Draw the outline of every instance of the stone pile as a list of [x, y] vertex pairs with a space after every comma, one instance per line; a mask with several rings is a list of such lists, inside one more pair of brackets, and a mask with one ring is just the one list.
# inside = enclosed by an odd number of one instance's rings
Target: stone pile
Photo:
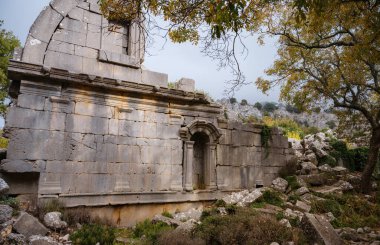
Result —
[[[9, 245], [23, 245], [27, 244], [32, 245], [56, 245], [71, 244], [70, 242], [62, 243], [56, 241], [51, 237], [47, 236], [53, 231], [58, 231], [56, 230], [64, 231], [67, 227], [67, 223], [61, 220], [61, 213], [55, 212], [47, 213], [44, 218], [45, 227], [39, 220], [28, 213], [23, 211], [18, 212], [8, 205], [0, 205], [0, 244]], [[8, 184], [2, 179], [0, 177], [0, 197], [5, 201], [7, 192], [9, 188]]]

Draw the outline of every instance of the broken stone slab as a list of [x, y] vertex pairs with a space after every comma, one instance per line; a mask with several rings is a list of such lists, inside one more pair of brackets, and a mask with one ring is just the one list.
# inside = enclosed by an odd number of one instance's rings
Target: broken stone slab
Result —
[[160, 214], [156, 215], [155, 215], [152, 220], [153, 223], [162, 222], [170, 226], [172, 226], [177, 227], [183, 223], [184, 222], [181, 222], [173, 218], [171, 218], [164, 216]]
[[323, 245], [342, 245], [343, 243], [342, 239], [341, 239], [332, 226], [324, 216], [315, 214], [306, 213], [303, 217], [301, 222], [301, 226], [307, 236], [314, 242]]
[[180, 224], [176, 229], [176, 231], [178, 231], [182, 232], [187, 233], [191, 232], [197, 223], [197, 221], [193, 219], [191, 219], [187, 221]]
[[203, 211], [203, 209], [201, 208], [195, 209], [197, 208], [193, 208], [185, 212], [175, 213], [173, 216], [175, 220], [180, 221], [186, 221], [192, 219], [199, 221]]
[[281, 192], [285, 192], [288, 186], [288, 182], [284, 179], [280, 177], [276, 178], [276, 179], [272, 181], [272, 188]]
[[284, 213], [285, 216], [289, 218], [297, 218], [301, 221], [304, 215], [305, 214], [301, 212], [296, 210], [293, 210], [289, 208], [287, 208]]
[[12, 218], [13, 208], [8, 205], [0, 205], [0, 224], [4, 223]]
[[283, 225], [284, 225], [289, 228], [291, 228], [292, 227], [289, 221], [290, 220], [283, 218], [285, 219], [282, 219], [278, 222]]
[[353, 187], [349, 182], [341, 180], [331, 186], [325, 186], [314, 189], [316, 192], [324, 194], [336, 193], [341, 194], [342, 192], [346, 192], [354, 189], [353, 188]]
[[1, 178], [0, 179], [0, 195], [6, 194], [9, 190], [9, 187], [7, 183]]
[[309, 174], [313, 174], [318, 173], [318, 169], [316, 165], [311, 162], [302, 162], [301, 165], [302, 168], [300, 172], [301, 174], [305, 175]]
[[44, 215], [44, 223], [48, 228], [56, 230], [59, 230], [67, 228], [67, 224], [66, 222], [61, 220], [62, 214], [59, 212], [50, 212]]
[[222, 200], [226, 202], [226, 204], [236, 204], [239, 206], [243, 207], [253, 202], [262, 196], [262, 192], [258, 189], [256, 189], [251, 192], [247, 191], [249, 190], [244, 190], [240, 192], [235, 192], [230, 194], [223, 197]]
[[348, 169], [344, 167], [338, 166], [333, 168], [333, 172], [337, 174], [346, 174], [348, 173]]
[[38, 219], [25, 212], [21, 212], [21, 213], [14, 223], [14, 230], [28, 238], [33, 235], [41, 235], [43, 236], [47, 234], [48, 230], [48, 229], [39, 222]]
[[54, 240], [53, 238], [44, 236], [36, 235], [34, 235], [29, 238], [29, 245], [59, 245], [59, 243], [55, 241]]
[[295, 205], [298, 209], [304, 212], [309, 212], [311, 210], [311, 206], [307, 204], [304, 202], [297, 200], [297, 201]]
[[333, 170], [331, 166], [327, 164], [325, 164], [323, 165], [318, 167], [319, 171], [324, 172], [330, 173], [334, 171]]
[[295, 194], [301, 196], [305, 194], [310, 192], [308, 188], [306, 187], [301, 187], [295, 191]]

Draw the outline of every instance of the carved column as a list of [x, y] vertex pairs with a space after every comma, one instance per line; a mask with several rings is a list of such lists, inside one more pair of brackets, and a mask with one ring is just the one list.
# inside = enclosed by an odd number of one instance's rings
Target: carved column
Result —
[[208, 143], [207, 146], [207, 155], [206, 170], [205, 175], [206, 173], [206, 188], [209, 189], [214, 190], [212, 189], [217, 189], [215, 177], [216, 171], [216, 144], [214, 143]]
[[192, 191], [193, 189], [193, 183], [192, 179], [193, 171], [193, 153], [194, 141], [185, 141], [184, 149], [185, 153], [184, 160], [184, 189], [187, 191]]

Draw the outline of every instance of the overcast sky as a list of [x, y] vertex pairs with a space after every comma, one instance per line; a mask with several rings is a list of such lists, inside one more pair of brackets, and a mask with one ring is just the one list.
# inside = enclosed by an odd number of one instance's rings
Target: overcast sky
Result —
[[[148, 49], [151, 56], [146, 56], [144, 66], [150, 70], [169, 74], [169, 81], [176, 81], [182, 77], [193, 78], [196, 82], [196, 88], [208, 92], [213, 98], [218, 99], [224, 97], [224, 91], [227, 86], [225, 82], [232, 78], [228, 70], [217, 70], [217, 63], [209, 58], [202, 55], [199, 47], [188, 44], [174, 44], [169, 41], [162, 49], [163, 40], [156, 37], [156, 44]], [[48, 5], [51, 0], [0, 0], [0, 19], [4, 20], [3, 28], [12, 31], [20, 40], [23, 45], [30, 27], [44, 6]], [[257, 77], [263, 76], [264, 70], [272, 64], [276, 55], [275, 41], [267, 40], [265, 46], [259, 46], [253, 38], [246, 42], [249, 52], [248, 56], [241, 61], [242, 69], [248, 81], [255, 81]], [[277, 88], [267, 96], [258, 91], [253, 84], [244, 87], [234, 95], [238, 100], [245, 99], [252, 103], [258, 101], [277, 101], [279, 92]]]

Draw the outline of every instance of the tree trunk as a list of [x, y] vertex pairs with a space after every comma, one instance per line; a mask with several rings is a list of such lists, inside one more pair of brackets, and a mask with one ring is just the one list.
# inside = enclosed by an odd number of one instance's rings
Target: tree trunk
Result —
[[380, 128], [378, 128], [373, 130], [370, 142], [369, 151], [368, 156], [367, 163], [362, 174], [361, 181], [361, 189], [362, 193], [369, 193], [371, 190], [371, 177], [376, 166], [378, 160], [380, 144]]

